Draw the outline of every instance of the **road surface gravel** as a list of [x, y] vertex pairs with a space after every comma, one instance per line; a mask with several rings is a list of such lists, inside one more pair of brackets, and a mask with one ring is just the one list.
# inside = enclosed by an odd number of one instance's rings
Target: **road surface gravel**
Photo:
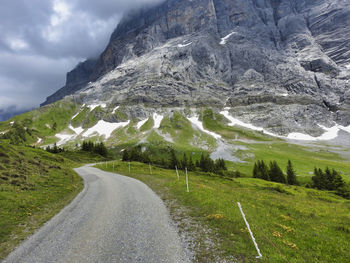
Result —
[[84, 166], [75, 170], [84, 180], [85, 186], [83, 191], [66, 207], [12, 253], [8, 257], [4, 262], [9, 263], [15, 263], [26, 262], [30, 263], [69, 262], [126, 262], [130, 263], [137, 262], [159, 263], [164, 262], [190, 262], [188, 254], [181, 241], [169, 217], [169, 213], [160, 198], [149, 188], [141, 182], [131, 178], [99, 170], [90, 166]]

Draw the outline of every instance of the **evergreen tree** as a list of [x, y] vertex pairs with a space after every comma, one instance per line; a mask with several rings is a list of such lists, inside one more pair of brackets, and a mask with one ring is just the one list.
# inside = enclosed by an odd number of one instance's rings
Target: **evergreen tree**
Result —
[[292, 161], [288, 160], [287, 169], [287, 183], [290, 185], [296, 185], [298, 184], [297, 181], [296, 175], [291, 162]]
[[107, 157], [108, 152], [106, 147], [105, 146], [103, 142], [99, 142], [101, 143], [97, 143], [94, 147], [94, 152], [104, 157]]
[[217, 161], [216, 159], [215, 165], [216, 171], [226, 171], [227, 169], [224, 159], [220, 159], [220, 157]]
[[322, 190], [322, 189], [326, 189], [325, 184], [325, 176], [322, 170], [320, 169], [314, 168], [314, 176], [312, 178], [312, 183], [313, 181], [312, 187], [315, 188]]
[[257, 162], [254, 163], [253, 174], [253, 178], [260, 178], [258, 177], [259, 173], [259, 170]]
[[199, 164], [199, 168], [203, 171], [204, 171], [206, 166], [205, 161], [204, 155], [202, 152]]
[[313, 181], [312, 187], [322, 190], [332, 190], [330, 191], [336, 190], [343, 187], [345, 183], [343, 179], [339, 173], [333, 169], [332, 170], [332, 171], [327, 167], [324, 173], [321, 169], [314, 168], [314, 175], [312, 178], [312, 183]]
[[345, 183], [342, 177], [338, 172], [333, 169], [332, 171], [334, 179], [333, 183], [334, 185], [334, 189], [338, 189], [343, 187], [345, 184]]
[[55, 142], [53, 149], [52, 148], [52, 153], [56, 153], [55, 154], [59, 153], [59, 150], [56, 143]]
[[[268, 167], [263, 160], [258, 160], [256, 165], [255, 178], [259, 178], [265, 180], [270, 181], [270, 178], [269, 171]], [[254, 174], [254, 169], [253, 172]]]
[[146, 164], [151, 163], [151, 159], [147, 151], [145, 151], [142, 155], [142, 162], [144, 163], [148, 163]]
[[130, 157], [128, 149], [126, 149], [123, 151], [122, 160], [123, 162], [128, 161], [130, 161]]
[[182, 169], [183, 169], [187, 168], [188, 170], [188, 163], [187, 156], [184, 152], [183, 158], [181, 164]]
[[57, 123], [55, 121], [52, 127], [52, 130], [55, 131], [57, 130]]
[[136, 146], [131, 149], [130, 156], [130, 160], [133, 161], [137, 161], [142, 162], [142, 153], [141, 146]]
[[282, 183], [286, 183], [286, 179], [281, 169], [278, 165], [276, 161], [271, 161], [270, 163], [269, 176], [271, 181]]
[[200, 164], [199, 160], [196, 160], [195, 165], [196, 167], [200, 168]]
[[172, 148], [170, 151], [170, 169], [175, 169], [175, 167], [176, 165], [179, 169], [179, 162], [176, 155], [175, 150]]
[[189, 171], [195, 171], [195, 165], [192, 158], [192, 155], [190, 155], [189, 162], [188, 163], [188, 167]]

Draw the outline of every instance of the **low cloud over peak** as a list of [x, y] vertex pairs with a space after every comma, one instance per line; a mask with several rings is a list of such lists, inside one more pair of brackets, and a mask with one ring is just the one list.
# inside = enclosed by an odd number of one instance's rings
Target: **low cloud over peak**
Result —
[[78, 62], [90, 57], [95, 57], [105, 48], [112, 32], [125, 12], [142, 6], [161, 2], [162, 0], [51, 0], [44, 1], [40, 0], [5, 0], [1, 2], [0, 15], [0, 114], [6, 110], [11, 109], [20, 111], [38, 106], [49, 95], [64, 85], [66, 72], [70, 71]]

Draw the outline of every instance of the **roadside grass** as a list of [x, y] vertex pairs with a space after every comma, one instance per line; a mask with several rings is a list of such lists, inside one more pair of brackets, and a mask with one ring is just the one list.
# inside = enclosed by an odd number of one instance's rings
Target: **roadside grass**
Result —
[[13, 249], [39, 228], [47, 221], [56, 214], [66, 205], [82, 190], [83, 186], [82, 179], [71, 169], [80, 165], [60, 156], [48, 153], [44, 150], [21, 146], [13, 146], [0, 141], [0, 259], [4, 259]]
[[[331, 193], [302, 187], [284, 185], [251, 178], [245, 178], [227, 179], [194, 172], [189, 173], [190, 192], [186, 194], [186, 188], [184, 172], [180, 170], [180, 180], [178, 181], [175, 171], [152, 167], [153, 176], [149, 174], [149, 165], [131, 162], [131, 173], [128, 172], [128, 163], [114, 161], [114, 172], [135, 178], [145, 183], [166, 201], [175, 202], [186, 209], [188, 217], [193, 219], [202, 226], [203, 231], [210, 229], [212, 241], [215, 247], [207, 251], [208, 241], [200, 238], [201, 234], [197, 235], [194, 246], [196, 262], [217, 262], [218, 257], [227, 262], [288, 262], [292, 263], [309, 262], [348, 262], [348, 248], [350, 244], [350, 202]], [[241, 215], [237, 206], [237, 202], [241, 203], [246, 216], [263, 256], [261, 260], [256, 259], [257, 254]], [[98, 168], [109, 171], [113, 171], [112, 162], [108, 162], [108, 169], [103, 165], [97, 165]]]
[[88, 152], [80, 150], [75, 150], [77, 151], [67, 151], [59, 153], [58, 156], [61, 156], [68, 160], [70, 160], [76, 163], [77, 164], [85, 164], [102, 162], [108, 160], [110, 160], [110, 158], [106, 158], [98, 154], [90, 152]]

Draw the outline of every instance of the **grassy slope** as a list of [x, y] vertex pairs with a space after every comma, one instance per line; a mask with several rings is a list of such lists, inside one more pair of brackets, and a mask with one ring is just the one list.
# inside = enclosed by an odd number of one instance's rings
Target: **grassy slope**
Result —
[[341, 172], [343, 177], [346, 181], [350, 181], [350, 163], [343, 159], [337, 154], [331, 152], [327, 152], [323, 150], [315, 151], [310, 148], [284, 142], [275, 142], [271, 144], [255, 144], [245, 145], [249, 150], [250, 152], [254, 153], [255, 157], [247, 159], [248, 163], [235, 165], [238, 169], [247, 174], [252, 174], [253, 165], [255, 160], [263, 159], [268, 162], [271, 160], [276, 160], [283, 169], [285, 169], [289, 158], [292, 162], [298, 175], [298, 179], [300, 183], [305, 183], [310, 181], [311, 179], [314, 167], [318, 167], [323, 169], [327, 167], [333, 168]]
[[[283, 170], [285, 168], [289, 159], [293, 162], [300, 183], [305, 183], [310, 182], [314, 168], [318, 167], [323, 169], [327, 167], [333, 168], [341, 172], [343, 177], [346, 181], [350, 181], [350, 163], [337, 154], [323, 150], [317, 150], [309, 147], [292, 144], [282, 140], [265, 135], [260, 132], [249, 131], [243, 128], [231, 127], [226, 126], [223, 115], [215, 114], [210, 110], [203, 110], [202, 115], [204, 125], [207, 129], [222, 135], [225, 139], [234, 144], [245, 146], [248, 150], [244, 151], [239, 151], [235, 154], [246, 162], [244, 163], [230, 164], [229, 167], [238, 169], [244, 174], [251, 176], [255, 160], [264, 160], [268, 162], [272, 160], [276, 160]], [[237, 138], [242, 140], [237, 141]]]
[[[23, 123], [26, 127], [34, 129], [37, 136], [44, 139], [44, 144], [54, 143], [58, 139], [52, 136], [56, 135], [55, 134], [67, 128], [72, 116], [77, 112], [80, 106], [68, 100], [62, 100], [57, 102], [37, 109], [14, 117], [7, 121], [0, 123], [0, 131], [5, 131], [11, 128], [10, 122], [14, 121]], [[53, 129], [54, 123], [57, 125], [56, 130]], [[37, 141], [31, 141], [30, 143], [34, 143]]]
[[[348, 262], [348, 248], [350, 244], [350, 226], [349, 202], [330, 193], [299, 187], [292, 187], [250, 178], [241, 178], [230, 180], [193, 173], [189, 174], [190, 193], [186, 193], [184, 173], [180, 171], [180, 181], [178, 181], [174, 171], [153, 167], [153, 176], [149, 175], [149, 169], [147, 165], [136, 163], [131, 164], [131, 174], [128, 173], [127, 163], [116, 162], [115, 171], [143, 181], [162, 197], [176, 202], [180, 205], [188, 208], [188, 215], [203, 226], [203, 233], [206, 228], [212, 229], [211, 235], [217, 249], [207, 251], [207, 245], [204, 240], [197, 240], [196, 251], [197, 262], [214, 262], [218, 253], [222, 253], [221, 258], [233, 256], [240, 262], [256, 262], [256, 252], [236, 203], [240, 201], [263, 256], [262, 262], [293, 262], [297, 263], [306, 262]], [[110, 164], [107, 169], [111, 171], [112, 165]]]
[[77, 164], [70, 161], [57, 155], [50, 154], [45, 151], [22, 146], [12, 146], [0, 140], [0, 245], [0, 259], [5, 257], [11, 250], [58, 212], [67, 204], [79, 193], [83, 186], [81, 179], [71, 168]]

